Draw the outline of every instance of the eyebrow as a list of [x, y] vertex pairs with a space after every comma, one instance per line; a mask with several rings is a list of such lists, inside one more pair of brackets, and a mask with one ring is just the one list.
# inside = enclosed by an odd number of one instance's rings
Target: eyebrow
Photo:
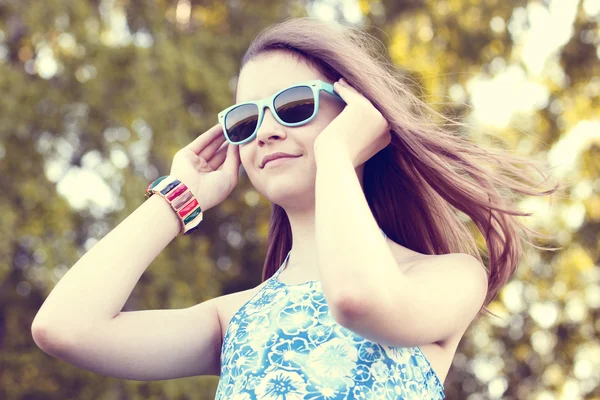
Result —
[[290, 87], [295, 85], [297, 83], [290, 83], [285, 86], [274, 90], [273, 92], [268, 95], [260, 97], [261, 96], [256, 96], [250, 97], [250, 100], [237, 101], [235, 104], [238, 104], [247, 102], [252, 101], [256, 101], [269, 97], [282, 90]]
[[235, 104], [245, 103], [246, 102], [253, 101], [257, 101], [273, 95], [273, 94], [282, 89], [280, 89], [273, 92], [273, 93], [267, 96], [261, 96], [263, 97], [258, 96], [248, 97], [250, 98], [241, 101], [237, 101]]
[[274, 90], [271, 94], [261, 97], [257, 97], [257, 96], [250, 98], [253, 100], [248, 100], [238, 101], [233, 104], [239, 104], [251, 101], [257, 101], [271, 96], [285, 89], [289, 88], [298, 84], [302, 84], [307, 82], [309, 81], [316, 80], [320, 79], [323, 80], [323, 78], [308, 78], [298, 82], [290, 83], [289, 83], [285, 86]]
[[240, 100], [237, 101], [233, 104], [239, 104], [253, 101], [257, 101], [257, 99], [258, 98], [254, 97], [250, 99]]

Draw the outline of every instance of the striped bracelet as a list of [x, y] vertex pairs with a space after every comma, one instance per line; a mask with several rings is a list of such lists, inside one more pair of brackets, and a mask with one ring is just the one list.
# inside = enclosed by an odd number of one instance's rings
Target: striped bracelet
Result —
[[145, 195], [148, 200], [153, 194], [157, 193], [163, 197], [168, 202], [175, 212], [181, 222], [182, 228], [177, 236], [182, 236], [189, 233], [198, 227], [203, 217], [203, 213], [197, 200], [185, 184], [176, 178], [168, 175], [159, 178], [152, 182], [146, 190]]

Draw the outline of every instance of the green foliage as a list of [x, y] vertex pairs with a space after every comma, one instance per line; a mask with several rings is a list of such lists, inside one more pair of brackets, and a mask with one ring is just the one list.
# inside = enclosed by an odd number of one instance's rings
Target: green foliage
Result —
[[[87, 372], [46, 355], [34, 343], [30, 333], [31, 322], [50, 290], [81, 255], [142, 203], [147, 182], [167, 172], [174, 153], [216, 122], [216, 113], [232, 102], [231, 79], [235, 77], [244, 51], [255, 34], [268, 25], [291, 16], [302, 16], [318, 2], [222, 1], [193, 2], [188, 14], [181, 8], [186, 1], [69, 1], [22, 2], [0, 0], [0, 56], [0, 138], [0, 210], [0, 398], [5, 399], [206, 399], [213, 398], [217, 377], [198, 377], [156, 382], [124, 381]], [[579, 398], [600, 399], [599, 284], [600, 169], [597, 138], [580, 148], [577, 166], [561, 174], [573, 186], [568, 198], [554, 199], [552, 215], [547, 215], [548, 202], [523, 203], [544, 214], [531, 222], [532, 226], [555, 236], [563, 251], [552, 253], [529, 249], [517, 276], [490, 307], [504, 319], [482, 318], [472, 325], [460, 345], [445, 385], [448, 399], [530, 399]], [[469, 81], [477, 74], [493, 77], [509, 65], [524, 65], [521, 45], [508, 29], [510, 19], [537, 3], [533, 1], [425, 0], [421, 1], [359, 0], [359, 6], [372, 33], [388, 47], [391, 60], [408, 69], [422, 88], [422, 95], [450, 116], [468, 114], [469, 109], [449, 99], [470, 101]], [[244, 178], [229, 199], [209, 212], [196, 234], [173, 241], [147, 269], [125, 306], [125, 310], [187, 307], [216, 296], [256, 285], [260, 279], [269, 212], [267, 201], [259, 197]], [[532, 114], [515, 115], [505, 127], [474, 124], [470, 135], [482, 144], [497, 143], [533, 157], [544, 157], [582, 121], [596, 119], [599, 107], [598, 16], [588, 16], [580, 5], [570, 39], [555, 54], [558, 72], [534, 77], [549, 93], [549, 101]], [[93, 199], [65, 194], [75, 175], [87, 183], [79, 192], [94, 193]]]

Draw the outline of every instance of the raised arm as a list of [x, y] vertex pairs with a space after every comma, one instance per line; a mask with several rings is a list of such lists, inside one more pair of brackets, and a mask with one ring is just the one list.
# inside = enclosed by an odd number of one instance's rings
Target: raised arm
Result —
[[[220, 329], [215, 299], [182, 310], [155, 310], [120, 312], [144, 271], [180, 230], [181, 224], [174, 210], [164, 198], [154, 194], [85, 254], [56, 285], [38, 312], [32, 324], [32, 335], [37, 345], [47, 353], [86, 369], [109, 375], [130, 379], [166, 379], [182, 376], [216, 373], [220, 340]], [[225, 199], [236, 185], [239, 162], [238, 150], [225, 143], [220, 127], [216, 125], [175, 155], [171, 174], [185, 182], [205, 211]]]

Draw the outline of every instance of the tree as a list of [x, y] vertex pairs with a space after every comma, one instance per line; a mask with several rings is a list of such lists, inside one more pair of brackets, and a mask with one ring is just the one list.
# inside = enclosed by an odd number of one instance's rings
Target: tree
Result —
[[[56, 399], [73, 398], [213, 398], [217, 380], [212, 376], [153, 382], [124, 381], [84, 371], [46, 355], [35, 346], [29, 332], [32, 319], [53, 286], [77, 259], [144, 201], [143, 192], [149, 181], [167, 172], [174, 153], [216, 122], [216, 113], [233, 102], [232, 89], [241, 58], [253, 36], [265, 27], [288, 17], [305, 15], [318, 1], [172, 1], [80, 1], [0, 2], [0, 145], [0, 186], [6, 194], [0, 198], [0, 340], [0, 398]], [[563, 158], [576, 151], [575, 163], [560, 170], [561, 177], [573, 184], [568, 198], [554, 199], [550, 217], [546, 201], [522, 204], [544, 214], [531, 219], [531, 225], [557, 237], [555, 244], [565, 248], [556, 254], [529, 249], [518, 274], [492, 304], [492, 310], [505, 319], [480, 318], [470, 329], [461, 343], [445, 385], [448, 399], [510, 399], [599, 398], [599, 311], [598, 236], [600, 218], [598, 137], [591, 134], [599, 103], [598, 14], [586, 1], [577, 6], [573, 29], [537, 72], [523, 48], [536, 16], [557, 5], [528, 1], [424, 0], [418, 1], [358, 0], [366, 29], [384, 43], [393, 62], [408, 71], [421, 95], [448, 115], [464, 119], [472, 126], [468, 134], [483, 145], [502, 146], [535, 157]], [[125, 310], [186, 307], [222, 294], [258, 285], [264, 258], [269, 208], [244, 177], [229, 198], [209, 213], [195, 234], [173, 241], [145, 272], [125, 306]], [[476, 82], [491, 82], [509, 71], [517, 71], [523, 83], [541, 92], [542, 101], [530, 110], [510, 114], [509, 124], [477, 120], [479, 106]], [[511, 105], [499, 101], [498, 115]], [[338, 3], [338, 17], [342, 20], [344, 3]]]

